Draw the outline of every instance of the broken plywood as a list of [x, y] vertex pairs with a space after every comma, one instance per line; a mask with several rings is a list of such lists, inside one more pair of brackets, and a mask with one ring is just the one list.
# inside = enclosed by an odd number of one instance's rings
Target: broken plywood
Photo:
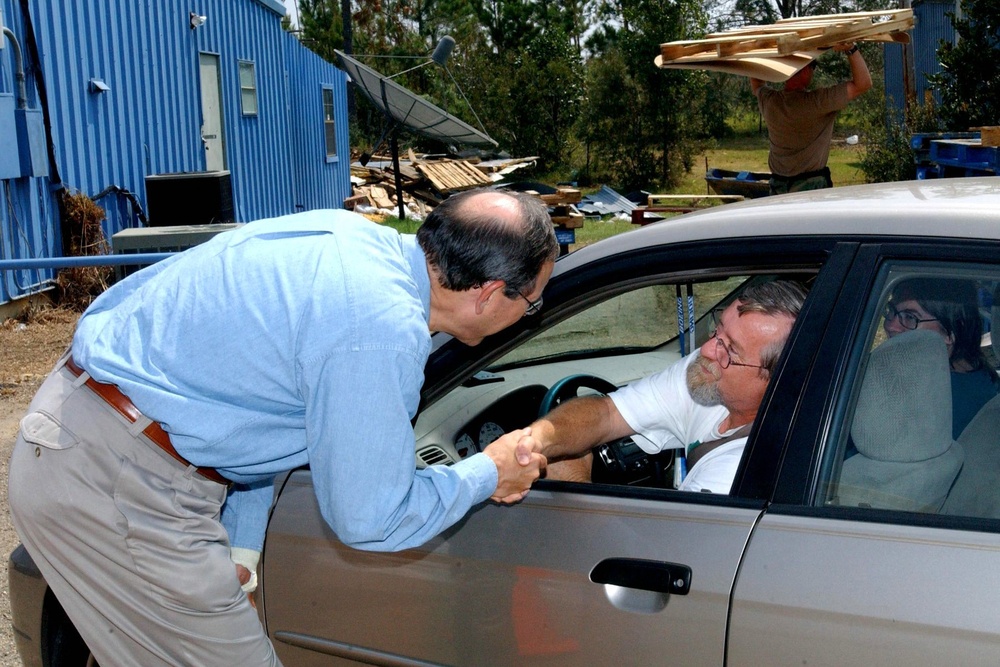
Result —
[[491, 184], [490, 178], [464, 160], [450, 161], [421, 162], [415, 165], [418, 171], [429, 180], [434, 189], [442, 193], [449, 193], [473, 188]]

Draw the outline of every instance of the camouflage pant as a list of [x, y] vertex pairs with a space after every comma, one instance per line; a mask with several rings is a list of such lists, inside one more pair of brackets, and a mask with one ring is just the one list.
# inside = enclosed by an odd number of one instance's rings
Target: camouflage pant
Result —
[[787, 178], [781, 177], [772, 177], [769, 181], [770, 195], [822, 189], [832, 187], [832, 182], [828, 172], [824, 173], [816, 173], [814, 172], [810, 175], [804, 175], [800, 177]]

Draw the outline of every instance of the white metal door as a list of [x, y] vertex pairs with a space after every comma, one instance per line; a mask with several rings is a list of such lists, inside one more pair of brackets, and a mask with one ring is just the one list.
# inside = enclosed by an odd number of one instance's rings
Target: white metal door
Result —
[[219, 56], [211, 54], [199, 53], [202, 109], [201, 141], [205, 152], [205, 170], [210, 171], [226, 170], [224, 131], [222, 112], [222, 102], [219, 71]]

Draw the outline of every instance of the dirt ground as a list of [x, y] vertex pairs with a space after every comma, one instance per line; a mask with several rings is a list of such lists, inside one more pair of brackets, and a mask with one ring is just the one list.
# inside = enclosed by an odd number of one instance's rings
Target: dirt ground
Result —
[[7, 466], [18, 428], [19, 422], [36, 390], [71, 340], [78, 313], [56, 309], [32, 311], [25, 321], [9, 320], [0, 323], [0, 564], [0, 663], [0, 667], [14, 667], [21, 664], [15, 648], [11, 626], [10, 602], [7, 585], [7, 557], [19, 541], [12, 524], [7, 505]]

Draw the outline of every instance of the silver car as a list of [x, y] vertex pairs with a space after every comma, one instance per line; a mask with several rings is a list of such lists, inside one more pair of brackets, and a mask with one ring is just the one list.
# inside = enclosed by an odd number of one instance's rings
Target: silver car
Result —
[[[730, 303], [745, 285], [782, 278], [799, 281], [809, 295], [775, 369], [729, 494], [677, 492], [674, 451], [649, 455], [628, 439], [595, 447], [592, 484], [541, 480], [516, 507], [484, 504], [424, 547], [392, 554], [359, 552], [341, 545], [320, 516], [307, 468], [279, 479], [261, 566], [257, 608], [280, 657], [286, 665], [943, 665], [994, 665], [1000, 662], [1000, 402], [990, 330], [1000, 325], [1000, 178], [938, 180], [841, 188], [755, 200], [670, 219], [595, 244], [559, 259], [539, 314], [471, 349], [439, 334], [428, 366], [416, 432], [415, 466], [449, 464], [471, 455], [505, 432], [526, 425], [548, 408], [579, 393], [607, 392], [676, 363], [710, 338], [713, 311]], [[88, 653], [22, 548], [11, 555], [10, 586], [19, 649], [26, 665], [83, 665]], [[962, 368], [930, 346], [931, 334], [903, 331], [931, 321], [904, 301], [906, 287], [924, 280], [955, 286], [951, 296], [972, 294], [964, 306], [983, 380], [977, 392], [960, 390]]]

